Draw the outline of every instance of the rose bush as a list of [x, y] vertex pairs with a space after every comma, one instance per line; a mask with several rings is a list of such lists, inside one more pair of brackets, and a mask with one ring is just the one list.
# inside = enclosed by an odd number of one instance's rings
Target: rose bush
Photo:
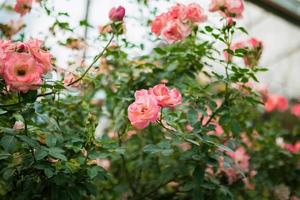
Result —
[[[267, 89], [258, 87], [254, 82], [258, 82], [256, 74], [267, 70], [258, 64], [263, 48], [263, 41], [250, 37], [244, 41], [236, 41], [236, 34], [247, 34], [246, 30], [238, 25], [244, 9], [243, 0], [212, 0], [209, 11], [197, 3], [172, 5], [166, 12], [152, 15], [148, 27], [150, 40], [154, 38], [155, 46], [149, 54], [132, 57], [127, 49], [142, 49], [144, 45], [131, 44], [123, 34], [126, 29], [126, 9], [122, 6], [111, 9], [107, 16], [112, 21], [92, 31], [101, 33], [94, 41], [106, 41], [105, 45], [89, 63], [86, 57], [74, 71], [58, 67], [49, 47], [42, 40], [5, 34], [5, 29], [1, 29], [0, 52], [0, 193], [1, 199], [192, 199], [300, 199], [300, 172], [299, 101], [271, 93]], [[88, 40], [75, 37], [71, 27], [57, 18], [50, 30], [53, 38], [61, 30], [74, 35], [59, 44], [77, 51], [89, 47]], [[56, 12], [49, 10], [48, 1], [18, 1], [12, 6], [21, 15], [30, 14], [32, 3], [38, 3], [50, 15]], [[220, 15], [221, 25], [215, 27], [204, 23], [213, 14]], [[79, 23], [84, 27], [92, 29], [87, 21]], [[147, 6], [147, 1], [136, 1], [141, 6]], [[238, 63], [238, 57], [245, 61]]]

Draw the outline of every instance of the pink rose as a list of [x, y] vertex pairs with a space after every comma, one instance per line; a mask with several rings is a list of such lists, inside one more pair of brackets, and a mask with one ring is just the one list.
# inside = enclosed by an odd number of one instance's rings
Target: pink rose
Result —
[[117, 7], [114, 7], [110, 10], [109, 15], [110, 20], [115, 21], [122, 21], [125, 15], [125, 11], [126, 12], [124, 7], [120, 6], [119, 7], [115, 8]]
[[300, 104], [298, 104], [294, 105], [291, 109], [291, 113], [297, 117], [300, 117]]
[[162, 30], [166, 25], [170, 17], [170, 15], [168, 13], [164, 13], [156, 17], [155, 18], [152, 22], [151, 25], [151, 32], [157, 35], [158, 36], [160, 35]]
[[294, 154], [298, 154], [296, 153], [300, 152], [300, 141], [296, 142], [293, 146], [293, 144], [284, 144], [284, 146], [283, 147], [291, 153]]
[[165, 40], [170, 44], [171, 44], [177, 41], [185, 39], [190, 33], [191, 31], [189, 26], [182, 23], [178, 20], [170, 20], [162, 31], [162, 35]]
[[17, 0], [17, 1], [14, 7], [14, 11], [18, 13], [22, 16], [23, 16], [27, 13], [31, 11], [32, 4], [32, 0]]
[[288, 107], [288, 101], [285, 97], [278, 95], [269, 95], [267, 98], [267, 99], [265, 103], [265, 108], [266, 112], [270, 112], [276, 110], [285, 111]]
[[237, 18], [241, 17], [244, 10], [244, 5], [243, 0], [212, 0], [210, 5], [209, 7], [209, 11], [212, 12], [220, 11], [222, 15], [222, 16], [227, 17], [237, 17]]
[[185, 21], [187, 16], [187, 7], [185, 5], [177, 3], [175, 6], [171, 7], [171, 9], [169, 11], [170, 16], [174, 19], [179, 19], [181, 21]]
[[158, 105], [157, 101], [154, 96], [145, 93], [143, 96], [138, 96], [138, 99], [128, 107], [128, 117], [131, 122], [132, 125], [137, 128], [140, 129], [146, 128], [151, 122], [155, 122], [159, 117], [160, 109], [162, 109]]
[[250, 156], [248, 155], [243, 147], [239, 147], [233, 152], [226, 152], [228, 156], [229, 156], [233, 159], [235, 164], [244, 172], [248, 172], [249, 170], [249, 162]]
[[209, 11], [211, 12], [215, 12], [222, 9], [225, 5], [225, 0], [212, 0], [210, 5], [209, 7]]
[[16, 121], [13, 127], [14, 130], [24, 130], [25, 128], [25, 124], [21, 121]]
[[160, 84], [155, 86], [154, 87], [149, 89], [149, 93], [155, 97], [158, 102], [158, 105], [162, 107], [174, 107], [182, 103], [182, 97], [179, 91], [175, 88], [171, 90], [164, 85], [164, 84]]
[[187, 17], [190, 21], [195, 22], [197, 23], [206, 21], [207, 20], [207, 16], [204, 14], [204, 10], [203, 9], [200, 5], [195, 3], [192, 3], [188, 5], [187, 10]]
[[139, 101], [139, 100], [144, 98], [144, 96], [149, 95], [149, 94], [148, 90], [142, 89], [143, 90], [139, 90], [135, 92], [135, 100], [138, 101]]
[[36, 60], [38, 62], [41, 64], [44, 71], [44, 73], [48, 72], [52, 69], [51, 60], [52, 57], [50, 53], [42, 49], [41, 47], [43, 43], [41, 40], [35, 39], [31, 39], [25, 44], [27, 44], [30, 52]]
[[29, 90], [36, 90], [38, 86], [42, 83], [41, 76], [43, 72], [42, 66], [35, 61], [32, 57], [31, 55], [23, 53], [11, 53], [4, 62], [3, 69], [3, 78], [10, 89], [10, 90], [15, 91], [21, 91], [26, 92]]
[[241, 17], [244, 10], [244, 7], [243, 0], [226, 0], [225, 5], [226, 9], [230, 16], [233, 15], [235, 15], [232, 17]]

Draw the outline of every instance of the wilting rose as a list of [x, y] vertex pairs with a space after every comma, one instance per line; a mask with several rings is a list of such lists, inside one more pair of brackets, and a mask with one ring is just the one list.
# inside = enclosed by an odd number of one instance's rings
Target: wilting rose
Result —
[[36, 90], [38, 86], [42, 83], [41, 76], [43, 72], [43, 67], [38, 63], [34, 60], [32, 56], [28, 54], [18, 53], [13, 53], [8, 56], [8, 57], [4, 62], [3, 68], [2, 71], [3, 78], [5, 81], [10, 90], [15, 91], [19, 91], [26, 92], [29, 90]]
[[151, 122], [155, 122], [158, 118], [159, 117], [160, 109], [161, 109], [156, 99], [151, 95], [146, 93], [142, 96], [138, 96], [138, 99], [128, 107], [128, 117], [131, 122], [132, 125], [137, 128], [140, 129], [146, 128]]
[[193, 22], [200, 23], [198, 22], [203, 22], [207, 20], [207, 16], [204, 14], [204, 10], [203, 9], [200, 5], [195, 3], [192, 3], [187, 6], [187, 19], [188, 19]]
[[14, 7], [14, 11], [18, 13], [22, 16], [23, 16], [29, 12], [31, 11], [32, 5], [33, 0], [17, 0], [17, 1]]

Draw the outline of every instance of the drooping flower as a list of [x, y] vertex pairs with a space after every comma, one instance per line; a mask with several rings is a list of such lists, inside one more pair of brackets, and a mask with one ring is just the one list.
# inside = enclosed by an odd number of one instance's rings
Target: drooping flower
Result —
[[120, 6], [118, 7], [114, 7], [110, 10], [109, 15], [110, 20], [115, 21], [122, 21], [125, 15], [125, 13], [126, 11], [124, 7]]
[[157, 100], [158, 101], [158, 105], [162, 107], [174, 107], [182, 103], [182, 97], [179, 91], [175, 88], [171, 89], [173, 90], [169, 90], [169, 88], [164, 85], [166, 84], [161, 84], [154, 86], [155, 87], [149, 89], [149, 93], [154, 96]]
[[149, 124], [155, 122], [159, 117], [160, 110], [161, 108], [158, 104], [158, 103], [154, 96], [145, 93], [144, 95], [138, 95], [138, 97], [135, 102], [131, 104], [128, 108], [128, 117], [131, 122], [132, 125], [137, 128], [140, 129], [146, 128]]
[[10, 90], [15, 91], [19, 91], [26, 92], [29, 90], [33, 90], [37, 89], [40, 84], [42, 83], [41, 76], [43, 72], [43, 69], [41, 65], [35, 61], [31, 55], [23, 53], [11, 53], [6, 59], [3, 66], [2, 73], [3, 78], [5, 81]]
[[33, 0], [17, 0], [17, 1], [14, 7], [14, 11], [18, 13], [22, 16], [23, 16], [29, 12], [31, 11], [32, 5]]

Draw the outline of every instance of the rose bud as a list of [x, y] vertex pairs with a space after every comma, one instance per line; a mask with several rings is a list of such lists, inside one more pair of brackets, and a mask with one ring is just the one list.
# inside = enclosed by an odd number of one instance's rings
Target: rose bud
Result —
[[109, 15], [110, 20], [115, 21], [122, 21], [125, 15], [125, 8], [121, 6], [117, 7], [118, 8], [114, 7], [110, 10]]

